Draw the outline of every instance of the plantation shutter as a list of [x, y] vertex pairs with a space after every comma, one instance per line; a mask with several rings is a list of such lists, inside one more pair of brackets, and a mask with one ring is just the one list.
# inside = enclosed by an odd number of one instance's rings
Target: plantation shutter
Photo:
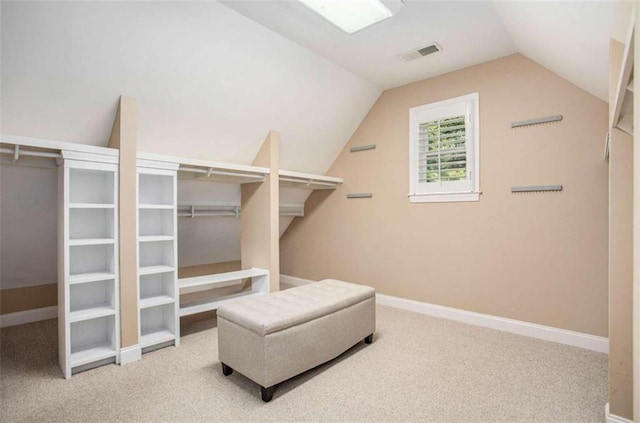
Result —
[[418, 140], [418, 183], [424, 183], [458, 181], [467, 179], [467, 156], [465, 115], [431, 121], [420, 124]]

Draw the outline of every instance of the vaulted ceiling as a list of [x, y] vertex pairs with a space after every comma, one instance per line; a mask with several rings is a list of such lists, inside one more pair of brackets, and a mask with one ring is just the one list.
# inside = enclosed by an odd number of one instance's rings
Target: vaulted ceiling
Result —
[[[521, 53], [607, 102], [609, 38], [614, 38], [624, 42], [631, 18], [632, 1], [442, 1], [404, 0], [405, 5], [393, 17], [350, 35], [343, 32], [300, 3], [289, 0], [267, 1], [247, 1], [221, 0], [225, 5], [321, 55], [381, 88], [386, 89], [445, 73], [515, 53]], [[402, 53], [429, 45], [435, 42], [443, 48], [440, 52], [408, 63], [400, 57]]]
[[[22, 2], [2, 1], [1, 10], [2, 133], [102, 145], [106, 144], [119, 94], [139, 99], [139, 145], [141, 150], [240, 163], [250, 163], [269, 129], [281, 131], [281, 166], [305, 172], [325, 172], [383, 90], [514, 53], [519, 52], [606, 101], [608, 47], [610, 36], [624, 41], [631, 14], [631, 2], [552, 1], [488, 2], [422, 1], [408, 0], [394, 17], [349, 36], [293, 0], [263, 1], [225, 1], [221, 2]], [[441, 44], [442, 52], [406, 63], [397, 54], [434, 42]]]

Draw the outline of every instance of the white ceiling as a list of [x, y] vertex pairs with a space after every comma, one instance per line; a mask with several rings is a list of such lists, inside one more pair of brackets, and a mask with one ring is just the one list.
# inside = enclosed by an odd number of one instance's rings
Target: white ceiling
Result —
[[[519, 52], [602, 99], [607, 100], [608, 45], [611, 36], [623, 42], [631, 14], [632, 2], [610, 1], [517, 1], [501, 2], [479, 1], [433, 1], [405, 0], [405, 5], [393, 17], [351, 35], [346, 34], [301, 4], [293, 0], [244, 1], [222, 0], [225, 5], [332, 61], [383, 89], [387, 89]], [[443, 50], [438, 53], [406, 63], [398, 54], [428, 45], [437, 41]]]

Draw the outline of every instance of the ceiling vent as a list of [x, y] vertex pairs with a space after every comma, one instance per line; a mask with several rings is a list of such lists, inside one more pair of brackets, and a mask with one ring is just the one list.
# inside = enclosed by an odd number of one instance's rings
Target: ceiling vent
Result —
[[431, 44], [431, 45], [409, 51], [400, 55], [405, 61], [409, 61], [435, 53], [441, 51], [441, 47], [436, 43]]

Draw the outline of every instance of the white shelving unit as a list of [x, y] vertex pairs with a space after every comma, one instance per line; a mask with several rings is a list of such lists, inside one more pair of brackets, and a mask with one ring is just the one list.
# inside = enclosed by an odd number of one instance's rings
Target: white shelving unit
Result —
[[119, 363], [120, 344], [117, 210], [118, 188], [118, 156], [109, 154], [97, 154], [62, 150], [58, 173], [59, 191], [59, 256], [58, 275], [59, 359], [65, 378], [70, 378], [73, 373], [111, 362]]
[[196, 287], [205, 287], [209, 289], [220, 288], [237, 284], [248, 278], [252, 280], [252, 290], [213, 299], [205, 300], [180, 306], [180, 316], [185, 316], [208, 311], [215, 310], [222, 304], [242, 298], [250, 296], [267, 294], [269, 291], [269, 273], [266, 269], [250, 268], [252, 269], [201, 276], [186, 278], [182, 278], [178, 280], [179, 290], [184, 291]]
[[139, 159], [137, 164], [138, 186], [138, 289], [139, 334], [140, 345], [144, 352], [170, 345], [179, 345], [179, 294], [177, 286], [177, 191], [176, 175], [178, 164]]

